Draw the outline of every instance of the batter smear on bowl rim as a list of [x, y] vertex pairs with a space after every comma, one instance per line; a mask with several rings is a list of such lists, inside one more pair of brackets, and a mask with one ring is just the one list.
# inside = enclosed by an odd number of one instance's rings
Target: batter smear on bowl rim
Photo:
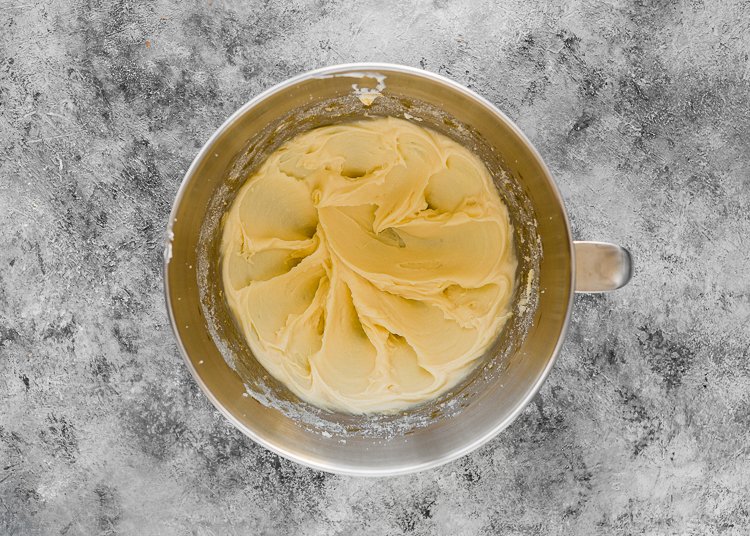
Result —
[[222, 277], [228, 305], [256, 358], [270, 373], [301, 398], [322, 408], [357, 413], [398, 411], [437, 397], [463, 379], [500, 333], [509, 316], [516, 268], [509, 215], [482, 161], [469, 150], [445, 136], [400, 119], [386, 117], [317, 128], [293, 138], [268, 157], [255, 174], [248, 178], [225, 216], [221, 247]]

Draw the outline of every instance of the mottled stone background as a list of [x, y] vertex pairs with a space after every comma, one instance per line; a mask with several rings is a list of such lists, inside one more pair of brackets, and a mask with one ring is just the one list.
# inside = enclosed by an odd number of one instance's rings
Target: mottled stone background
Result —
[[[0, 534], [451, 534], [748, 534], [750, 525], [750, 6], [746, 1], [525, 0], [452, 2], [252, 1], [141, 2], [0, 0]], [[301, 71], [329, 64], [366, 60], [404, 63], [444, 74], [482, 93], [517, 121], [544, 155], [561, 187], [577, 238], [610, 240], [631, 248], [638, 269], [632, 284], [613, 295], [577, 296], [572, 328], [562, 355], [540, 395], [508, 430], [474, 454], [436, 470], [394, 479], [366, 480], [319, 473], [280, 459], [252, 443], [229, 425], [198, 390], [178, 355], [164, 309], [160, 268], [166, 215], [184, 172], [201, 145], [231, 112], [263, 89]]]

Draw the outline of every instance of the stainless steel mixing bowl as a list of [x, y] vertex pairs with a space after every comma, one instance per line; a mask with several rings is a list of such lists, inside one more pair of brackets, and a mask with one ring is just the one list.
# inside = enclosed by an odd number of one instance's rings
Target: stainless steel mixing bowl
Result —
[[[607, 243], [573, 242], [563, 202], [547, 167], [526, 137], [503, 113], [472, 91], [439, 75], [403, 66], [380, 64], [351, 64], [312, 71], [283, 82], [248, 102], [219, 128], [195, 158], [180, 187], [171, 213], [165, 255], [164, 276], [167, 307], [179, 346], [187, 364], [204, 393], [231, 422], [253, 440], [284, 457], [323, 471], [361, 475], [395, 475], [433, 467], [473, 451], [509, 425], [538, 391], [558, 354], [568, 325], [574, 291], [596, 292], [616, 289], [630, 279], [630, 257], [626, 250]], [[378, 115], [402, 117], [439, 131], [470, 147], [486, 162], [510, 211], [519, 265], [512, 319], [473, 374], [449, 393], [425, 405], [394, 415], [351, 415], [320, 410], [296, 398], [259, 365], [236, 328], [223, 298], [217, 255], [222, 216], [239, 187], [268, 154], [293, 135], [318, 126]]]

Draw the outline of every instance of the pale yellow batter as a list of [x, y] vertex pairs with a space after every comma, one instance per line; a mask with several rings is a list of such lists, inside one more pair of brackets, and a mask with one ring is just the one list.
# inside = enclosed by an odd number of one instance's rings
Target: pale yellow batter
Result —
[[275, 151], [242, 188], [225, 218], [222, 245], [223, 280], [228, 303], [257, 359], [269, 372], [300, 397], [317, 406], [357, 413], [398, 410], [436, 397], [462, 379], [496, 337], [508, 317], [516, 267], [509, 216], [483, 163], [470, 151], [442, 135], [400, 119], [383, 118], [319, 128], [296, 137]]

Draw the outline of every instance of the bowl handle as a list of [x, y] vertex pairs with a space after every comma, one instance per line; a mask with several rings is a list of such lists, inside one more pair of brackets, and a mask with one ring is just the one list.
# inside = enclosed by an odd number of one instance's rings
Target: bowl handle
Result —
[[610, 243], [586, 241], [574, 241], [575, 253], [575, 265], [576, 277], [575, 292], [594, 293], [612, 291], [622, 287], [632, 278], [632, 259], [628, 250], [620, 246]]

